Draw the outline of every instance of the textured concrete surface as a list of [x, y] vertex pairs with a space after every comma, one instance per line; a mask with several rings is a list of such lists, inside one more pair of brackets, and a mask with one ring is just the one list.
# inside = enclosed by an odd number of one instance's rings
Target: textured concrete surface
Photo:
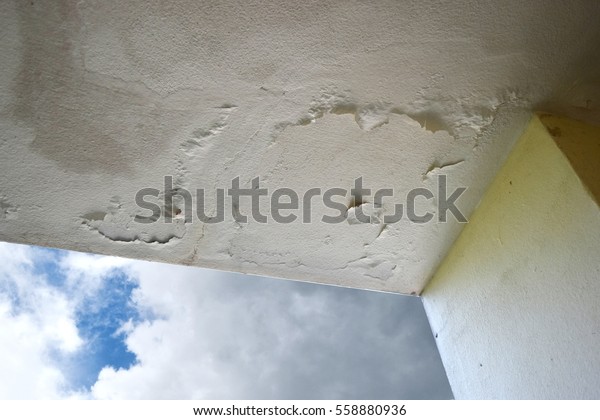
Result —
[[[592, 1], [556, 1], [368, 2], [362, 1], [302, 2], [90, 1], [31, 1], [0, 2], [0, 169], [0, 240], [35, 244], [370, 289], [419, 294], [463, 227], [452, 216], [447, 223], [414, 224], [405, 218], [397, 223], [284, 224], [236, 223], [228, 206], [224, 223], [188, 222], [176, 213], [174, 223], [139, 224], [133, 219], [143, 211], [133, 202], [136, 192], [145, 187], [163, 190], [156, 204], [164, 205], [163, 177], [172, 175], [175, 189], [207, 189], [207, 212], [215, 213], [215, 188], [227, 188], [237, 176], [245, 189], [257, 175], [265, 188], [291, 187], [300, 193], [312, 188], [351, 188], [354, 179], [362, 176], [367, 187], [396, 189], [399, 203], [411, 188], [437, 188], [437, 175], [448, 175], [449, 188], [469, 187], [458, 203], [466, 215], [472, 211], [529, 118], [532, 109], [542, 109], [593, 121], [599, 121], [600, 4]], [[435, 200], [421, 200], [421, 210], [435, 212]], [[329, 210], [316, 205], [315, 221]], [[350, 216], [357, 203], [346, 196]], [[383, 203], [386, 213], [395, 207], [391, 199]], [[373, 203], [365, 201], [357, 205], [367, 210]]]

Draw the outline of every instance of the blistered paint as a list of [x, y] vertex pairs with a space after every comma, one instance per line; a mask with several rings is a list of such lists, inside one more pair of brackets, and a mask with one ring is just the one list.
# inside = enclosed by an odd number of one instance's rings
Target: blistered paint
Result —
[[[352, 188], [353, 180], [362, 176], [370, 189], [394, 188], [400, 200], [414, 188], [437, 189], [438, 175], [447, 175], [449, 188], [469, 187], [460, 200], [460, 208], [469, 215], [525, 125], [532, 109], [541, 108], [597, 119], [599, 94], [597, 79], [600, 6], [586, 1], [559, 3], [511, 1], [501, 8], [494, 2], [313, 2], [228, 2], [162, 1], [94, 2], [64, 0], [48, 2], [1, 2], [0, 142], [1, 195], [0, 239], [377, 290], [419, 294], [464, 225], [450, 217], [449, 222], [411, 223], [406, 217], [398, 223], [354, 223], [356, 208], [343, 223], [240, 224], [231, 219], [231, 213], [249, 210], [225, 208], [226, 221], [216, 224], [188, 221], [175, 213], [173, 223], [135, 224], [142, 210], [134, 202], [136, 192], [147, 187], [161, 190], [155, 204], [165, 206], [164, 177], [172, 177], [172, 191], [205, 189], [207, 215], [216, 214], [216, 189], [229, 187], [236, 176], [245, 189], [258, 176], [267, 188], [292, 187], [300, 194], [311, 188]], [[436, 202], [423, 200], [421, 211], [436, 211]], [[313, 216], [319, 220], [327, 210], [317, 204]], [[394, 212], [393, 202], [384, 202], [385, 213]]]

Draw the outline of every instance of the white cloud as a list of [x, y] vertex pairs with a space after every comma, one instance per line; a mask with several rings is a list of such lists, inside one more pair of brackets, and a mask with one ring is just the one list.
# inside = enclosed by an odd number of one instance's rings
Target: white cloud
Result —
[[65, 295], [48, 286], [46, 278], [34, 271], [35, 251], [29, 247], [0, 243], [0, 257], [3, 262], [0, 266], [0, 369], [0, 394], [1, 398], [58, 398], [63, 396], [67, 382], [60, 368], [51, 357], [52, 350], [67, 353], [74, 353], [83, 343], [78, 334], [74, 317], [74, 307]]
[[73, 252], [65, 252], [58, 263], [66, 280], [66, 287], [79, 299], [94, 295], [102, 286], [103, 280], [111, 274], [115, 274], [118, 270], [125, 271], [131, 266], [133, 261], [117, 257], [96, 255]]
[[[41, 265], [57, 258], [56, 254], [41, 249], [0, 243], [0, 398], [53, 398], [78, 397], [130, 399], [135, 398], [211, 399], [389, 398], [445, 398], [451, 396], [420, 302], [410, 298], [224, 273], [214, 271], [67, 252], [61, 252], [57, 267], [63, 283], [56, 285], [40, 269]], [[87, 344], [77, 329], [78, 310], [86, 309], [97, 300], [106, 278], [123, 273], [138, 283], [131, 299], [141, 318], [125, 322], [118, 332], [138, 361], [127, 369], [103, 368], [88, 394], [73, 393], [65, 357], [85, 350]]]
[[443, 373], [419, 300], [403, 297], [244, 276], [190, 268], [134, 262], [131, 269], [141, 286], [134, 291], [134, 299], [140, 310], [155, 314], [157, 318], [128, 328], [126, 343], [140, 362], [128, 369], [104, 368], [91, 392], [94, 398], [256, 399], [309, 398], [445, 398], [449, 396], [445, 378], [437, 379]]
[[[119, 269], [126, 269], [132, 262], [123, 259], [70, 252], [54, 252], [41, 248], [0, 242], [0, 379], [0, 398], [11, 399], [63, 398], [81, 396], [79, 391], [73, 390], [69, 375], [69, 358], [86, 349], [86, 343], [77, 328], [78, 312], [82, 306], [98, 303], [88, 299], [102, 287], [102, 281]], [[50, 266], [60, 269], [52, 279], [46, 271]]]

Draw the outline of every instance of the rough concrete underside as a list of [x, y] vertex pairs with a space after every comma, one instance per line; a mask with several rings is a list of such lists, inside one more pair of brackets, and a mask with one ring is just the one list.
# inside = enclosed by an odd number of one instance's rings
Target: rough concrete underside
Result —
[[[293, 188], [301, 196], [308, 188], [350, 188], [359, 176], [370, 189], [393, 188], [400, 203], [410, 189], [422, 187], [437, 191], [438, 175], [447, 175], [449, 187], [469, 187], [458, 203], [465, 214], [472, 212], [535, 108], [596, 122], [600, 121], [600, 2], [590, 1], [513, 1], [413, 2], [381, 1], [284, 2], [108, 1], [35, 1], [0, 2], [0, 169], [0, 240], [35, 244], [348, 286], [406, 293], [420, 293], [463, 226], [450, 216], [448, 222], [413, 223], [405, 218], [394, 224], [319, 223], [322, 214], [332, 213], [321, 205], [314, 206], [313, 223], [236, 223], [227, 205], [223, 223], [209, 224], [176, 216], [173, 223], [140, 224], [133, 221], [142, 211], [134, 202], [136, 191], [148, 187], [163, 190], [163, 177], [173, 176], [174, 188], [207, 189], [207, 213], [215, 212], [215, 189], [230, 187], [232, 179], [239, 176], [242, 188], [250, 188], [252, 179], [259, 176], [262, 188]], [[435, 200], [422, 200], [420, 212], [437, 210]], [[387, 200], [382, 210], [391, 214], [395, 202]], [[346, 197], [346, 206], [361, 205]], [[249, 213], [248, 202], [239, 211]]]

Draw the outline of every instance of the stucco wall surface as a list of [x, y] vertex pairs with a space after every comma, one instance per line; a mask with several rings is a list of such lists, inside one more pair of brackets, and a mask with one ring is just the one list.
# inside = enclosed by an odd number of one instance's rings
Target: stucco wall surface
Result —
[[[480, 205], [423, 294], [424, 303], [455, 398], [551, 399], [560, 398], [577, 399], [600, 399], [600, 305], [600, 210], [594, 191], [599, 186], [586, 183], [580, 173], [598, 162], [600, 151], [578, 156], [573, 150], [591, 150], [600, 138], [600, 128], [562, 118], [544, 115], [534, 118], [482, 200]], [[557, 145], [570, 144], [571, 155], [577, 155], [577, 159], [570, 160]]]

